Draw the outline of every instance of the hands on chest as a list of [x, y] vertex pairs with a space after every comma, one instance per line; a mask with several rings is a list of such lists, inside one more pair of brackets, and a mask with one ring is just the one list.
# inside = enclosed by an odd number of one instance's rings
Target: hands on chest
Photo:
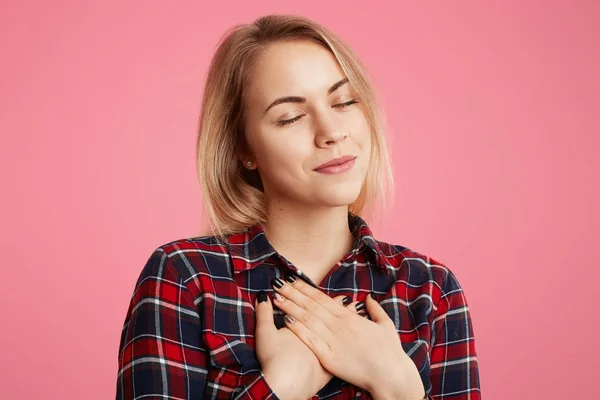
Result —
[[[412, 360], [403, 350], [395, 325], [381, 306], [369, 294], [363, 302], [351, 302], [347, 296], [330, 297], [288, 272], [284, 281], [276, 278], [271, 282], [275, 291], [273, 302], [263, 291], [258, 295], [256, 306], [256, 352], [266, 380], [280, 399], [306, 399], [318, 392], [334, 375], [371, 393], [374, 398], [390, 398], [406, 400], [424, 399], [425, 391], [418, 371]], [[273, 303], [285, 313], [285, 327], [277, 330], [273, 318]], [[362, 309], [369, 314], [372, 321], [362, 317]]]

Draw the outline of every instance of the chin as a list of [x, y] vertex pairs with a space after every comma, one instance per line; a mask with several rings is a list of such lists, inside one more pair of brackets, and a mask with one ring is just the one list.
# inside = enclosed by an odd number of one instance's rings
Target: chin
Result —
[[333, 185], [318, 191], [317, 198], [317, 202], [326, 206], [332, 207], [336, 207], [349, 205], [356, 201], [362, 188], [362, 184], [357, 184]]

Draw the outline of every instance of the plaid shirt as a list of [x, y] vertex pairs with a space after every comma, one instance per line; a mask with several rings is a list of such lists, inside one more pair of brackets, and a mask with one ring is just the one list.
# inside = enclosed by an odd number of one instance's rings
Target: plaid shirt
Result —
[[[255, 299], [260, 289], [272, 293], [271, 280], [290, 270], [330, 296], [347, 295], [354, 301], [364, 301], [370, 291], [395, 323], [404, 350], [417, 366], [429, 399], [480, 400], [480, 384], [472, 323], [465, 295], [455, 275], [440, 262], [404, 247], [375, 240], [367, 224], [359, 217], [349, 214], [349, 225], [355, 238], [354, 248], [330, 270], [318, 286], [270, 246], [260, 224], [230, 236], [226, 243], [212, 237], [181, 239], [160, 246], [150, 256], [136, 284], [121, 334], [116, 399], [278, 399], [265, 380], [255, 353]], [[312, 399], [369, 399], [371, 394], [334, 376]], [[281, 310], [274, 306], [274, 320], [278, 328], [285, 326]]]

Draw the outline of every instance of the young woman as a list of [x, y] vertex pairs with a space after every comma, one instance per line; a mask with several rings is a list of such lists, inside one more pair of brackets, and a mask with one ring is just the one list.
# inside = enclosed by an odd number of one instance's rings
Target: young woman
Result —
[[392, 186], [382, 117], [366, 69], [349, 47], [324, 27], [303, 17], [271, 15], [234, 29], [222, 40], [211, 63], [204, 94], [197, 149], [199, 174], [212, 233], [196, 237], [175, 240], [158, 247], [148, 259], [135, 288], [121, 336], [116, 399], [368, 399], [480, 399], [480, 385], [472, 324], [466, 298], [456, 277], [444, 264], [400, 245], [393, 245], [376, 240], [364, 219], [387, 198]]

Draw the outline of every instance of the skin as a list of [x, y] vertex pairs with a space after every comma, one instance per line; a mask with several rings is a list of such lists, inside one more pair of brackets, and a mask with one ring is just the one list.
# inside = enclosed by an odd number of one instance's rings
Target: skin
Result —
[[[304, 42], [272, 43], [253, 69], [247, 91], [245, 133], [250, 152], [241, 156], [245, 166], [252, 160], [252, 169], [258, 168], [269, 204], [268, 209], [269, 218], [265, 230], [271, 244], [318, 284], [325, 273], [352, 247], [352, 238], [347, 222], [347, 207], [359, 196], [369, 164], [371, 145], [371, 131], [360, 103], [341, 107], [342, 104], [356, 99], [350, 83], [346, 83], [329, 95], [326, 90], [345, 76], [332, 54], [315, 44]], [[344, 155], [357, 156], [353, 169], [342, 175], [326, 175], [315, 172], [314, 168], [332, 159]], [[274, 106], [265, 114], [266, 108], [276, 99], [286, 96], [301, 96], [307, 99], [305, 103], [285, 103]], [[286, 126], [277, 126], [278, 121], [301, 117]]]
[[[346, 77], [333, 55], [321, 46], [307, 41], [271, 43], [252, 69], [247, 89], [245, 132], [248, 149], [240, 154], [240, 160], [248, 169], [258, 169], [269, 205], [265, 233], [273, 247], [318, 284], [336, 262], [351, 250], [353, 239], [347, 221], [348, 205], [356, 200], [363, 185], [370, 161], [371, 131], [362, 104], [358, 103], [350, 81], [328, 94], [328, 89]], [[297, 320], [278, 331], [274, 325], [272, 299], [257, 304], [256, 352], [265, 378], [275, 393], [282, 399], [305, 399], [311, 397], [335, 375], [370, 392], [374, 398], [419, 399], [424, 398], [424, 389], [414, 363], [403, 351], [394, 324], [376, 301], [367, 298], [366, 309], [373, 321], [358, 316], [353, 302], [343, 307], [340, 297], [333, 299], [299, 280], [277, 291], [284, 300], [274, 302], [283, 311]], [[354, 168], [342, 174], [326, 175], [313, 170], [329, 160], [345, 155], [356, 156]], [[301, 96], [304, 102], [286, 102], [269, 107], [275, 100], [287, 96]], [[283, 120], [292, 120], [291, 124], [281, 125]], [[374, 352], [373, 343], [382, 343]]]

